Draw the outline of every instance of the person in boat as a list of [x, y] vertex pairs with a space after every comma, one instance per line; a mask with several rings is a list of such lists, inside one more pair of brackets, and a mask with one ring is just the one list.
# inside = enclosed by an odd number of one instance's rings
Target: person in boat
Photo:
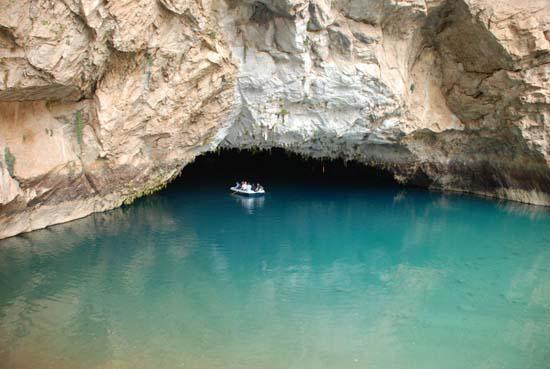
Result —
[[240, 189], [241, 187], [241, 183], [237, 181], [235, 185], [236, 190], [237, 189]]

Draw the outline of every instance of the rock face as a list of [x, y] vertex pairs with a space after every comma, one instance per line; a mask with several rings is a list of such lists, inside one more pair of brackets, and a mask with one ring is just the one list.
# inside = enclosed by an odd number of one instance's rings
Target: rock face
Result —
[[1, 0], [0, 6], [0, 149], [3, 157], [0, 163], [0, 238], [81, 217], [94, 212], [110, 209], [161, 186], [173, 177], [200, 152], [215, 146], [219, 142], [218, 131], [231, 122], [237, 67], [231, 59], [230, 50], [217, 32], [210, 4], [178, 1], [68, 1]]
[[550, 57], [549, 49], [550, 3], [543, 1], [529, 1], [516, 5], [515, 1], [351, 1], [335, 2], [271, 2], [231, 5], [226, 12], [232, 18], [224, 21], [235, 54], [240, 58], [241, 66], [238, 82], [240, 114], [221, 145], [233, 147], [264, 147], [281, 146], [311, 156], [343, 157], [392, 168], [399, 179], [435, 188], [472, 192], [538, 204], [550, 204], [549, 95]]
[[110, 209], [163, 186], [199, 153], [221, 147], [244, 148], [282, 147], [311, 157], [338, 157], [390, 168], [400, 181], [443, 190], [462, 191], [550, 206], [550, 4], [545, 0], [335, 0], [265, 0], [261, 1], [211, 0], [0, 0], [0, 238]]

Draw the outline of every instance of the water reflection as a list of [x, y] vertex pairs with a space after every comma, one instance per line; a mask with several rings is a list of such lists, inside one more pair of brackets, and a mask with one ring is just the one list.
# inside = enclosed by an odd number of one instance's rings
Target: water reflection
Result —
[[[550, 216], [534, 207], [511, 211], [494, 202], [408, 190], [406, 195], [396, 191], [342, 191], [281, 189], [266, 199], [234, 197], [213, 189], [191, 192], [168, 192], [142, 200], [132, 206], [0, 242], [0, 362], [3, 368], [222, 368], [328, 368], [355, 367], [410, 368], [410, 362], [421, 368], [483, 367], [488, 368], [538, 368], [547, 363], [550, 334]], [[242, 216], [243, 207], [251, 216]]]
[[497, 203], [499, 208], [511, 214], [525, 216], [532, 220], [541, 219], [547, 218], [550, 211], [549, 207], [539, 206], [534, 206], [526, 204], [516, 202], [506, 201], [500, 201]]
[[245, 209], [248, 214], [252, 214], [254, 211], [254, 209], [261, 208], [264, 206], [265, 200], [265, 196], [253, 197], [247, 197], [234, 194], [230, 194], [235, 200], [238, 204], [239, 204]]
[[398, 191], [393, 197], [393, 202], [396, 203], [403, 201], [405, 199], [407, 195], [407, 191], [405, 190], [400, 190], [402, 191]]

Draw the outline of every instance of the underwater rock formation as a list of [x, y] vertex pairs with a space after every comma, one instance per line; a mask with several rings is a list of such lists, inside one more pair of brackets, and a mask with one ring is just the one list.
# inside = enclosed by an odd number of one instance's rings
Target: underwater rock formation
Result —
[[437, 189], [468, 192], [541, 205], [550, 205], [550, 4], [545, 0], [391, 0], [267, 0], [261, 1], [131, 0], [0, 0], [0, 239], [119, 206], [165, 185], [200, 153], [218, 148], [282, 148], [311, 157], [343, 158], [390, 169], [399, 181]]

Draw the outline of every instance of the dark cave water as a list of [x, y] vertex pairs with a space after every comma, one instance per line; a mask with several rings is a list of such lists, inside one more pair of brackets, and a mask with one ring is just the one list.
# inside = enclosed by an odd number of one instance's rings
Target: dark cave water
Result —
[[[317, 163], [310, 173], [290, 183], [275, 180], [276, 174], [292, 172], [292, 165], [278, 170], [267, 168], [254, 172], [270, 192], [264, 198], [248, 199], [228, 194], [229, 182], [195, 181], [189, 175], [163, 191], [126, 207], [61, 225], [0, 241], [0, 368], [96, 368], [288, 368], [489, 369], [550, 369], [550, 214], [547, 209], [392, 186], [372, 186], [337, 175], [328, 182], [315, 182], [324, 165]], [[229, 177], [241, 177], [251, 170], [232, 169]], [[336, 169], [328, 163], [325, 172]]]

